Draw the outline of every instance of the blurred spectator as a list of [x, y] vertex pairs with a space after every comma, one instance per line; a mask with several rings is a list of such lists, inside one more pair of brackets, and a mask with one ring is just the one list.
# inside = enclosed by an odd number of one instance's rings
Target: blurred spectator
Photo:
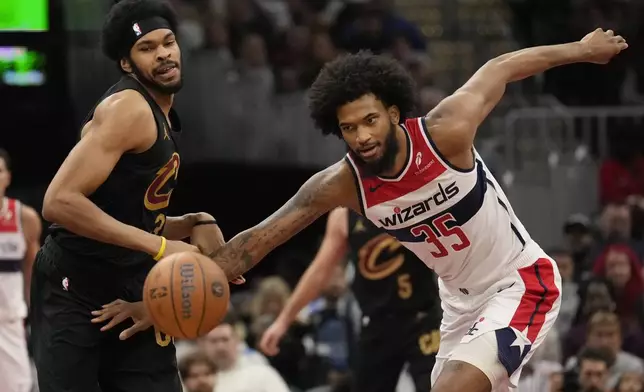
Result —
[[349, 382], [349, 375], [352, 347], [360, 327], [360, 312], [353, 294], [348, 289], [348, 285], [345, 275], [345, 266], [338, 266], [323, 293], [321, 298], [310, 303], [303, 311], [303, 317], [311, 326], [313, 330], [314, 352], [322, 361], [318, 377], [320, 384], [328, 384], [338, 387]]
[[290, 289], [284, 280], [278, 276], [270, 276], [263, 279], [260, 283], [254, 297], [251, 310], [253, 319], [257, 319], [263, 316], [267, 316], [274, 318], [278, 316], [291, 293]]
[[184, 387], [184, 392], [213, 392], [215, 383], [215, 379], [216, 367], [213, 361], [203, 352], [196, 351], [187, 355], [178, 361], [178, 368]]
[[209, 64], [214, 68], [213, 72], [225, 72], [230, 71], [233, 67], [233, 57], [229, 45], [229, 34], [224, 20], [219, 17], [208, 18], [205, 27], [204, 52], [209, 53]]
[[[561, 364], [557, 362], [540, 361], [533, 365], [530, 365], [523, 370], [531, 370], [530, 374], [526, 376], [523, 375], [518, 387], [518, 390], [522, 392], [564, 392], [563, 387], [564, 385], [563, 368]], [[531, 358], [530, 363], [535, 363]]]
[[563, 334], [569, 330], [579, 307], [578, 285], [575, 281], [575, 266], [572, 253], [564, 249], [551, 249], [548, 253], [556, 262], [562, 278], [562, 299], [560, 312], [556, 322], [556, 328], [559, 333]]
[[215, 386], [215, 390], [229, 392], [245, 392], [251, 390], [255, 392], [286, 392], [290, 390], [280, 375], [269, 365], [244, 361], [240, 347], [241, 340], [235, 324], [232, 318], [228, 318], [204, 338], [203, 348], [216, 365], [218, 369]]
[[575, 280], [579, 281], [586, 268], [586, 260], [594, 242], [590, 219], [586, 216], [582, 214], [573, 214], [565, 221], [563, 229], [565, 237], [565, 242], [567, 247], [572, 253], [575, 266]]
[[595, 260], [593, 271], [595, 275], [607, 278], [611, 283], [615, 293], [617, 306], [616, 311], [623, 323], [630, 327], [637, 324], [640, 329], [644, 324], [642, 320], [644, 312], [644, 284], [641, 273], [642, 269], [642, 264], [634, 250], [626, 244], [614, 244], [606, 247], [603, 253]]
[[[607, 355], [608, 375], [605, 386], [610, 390], [616, 386], [622, 374], [629, 372], [644, 373], [644, 365], [641, 359], [631, 354], [624, 352], [621, 348], [623, 343], [620, 322], [618, 318], [615, 314], [607, 312], [598, 312], [593, 315], [588, 325], [586, 347], [590, 349], [606, 350]], [[566, 369], [571, 369], [582, 363], [583, 355], [570, 358], [566, 364]]]
[[418, 50], [424, 51], [426, 43], [422, 33], [417, 27], [405, 19], [395, 14], [388, 1], [372, 0], [372, 2], [362, 5], [362, 9], [355, 20], [345, 28], [342, 34], [342, 46], [349, 51], [354, 52], [363, 49], [368, 49], [376, 53], [384, 52], [392, 46], [393, 38], [402, 35], [406, 37], [413, 47]]
[[257, 4], [254, 0], [227, 0], [226, 7], [226, 15], [228, 22], [228, 27], [230, 38], [230, 44], [234, 54], [237, 56], [244, 40], [249, 34], [256, 34], [264, 40], [272, 48], [275, 31], [270, 19]]
[[618, 384], [615, 389], [615, 392], [644, 392], [644, 382], [643, 375], [639, 373], [624, 373], [620, 379]]
[[629, 140], [620, 140], [615, 142], [618, 147], [614, 157], [608, 159], [602, 163], [600, 170], [600, 199], [602, 204], [615, 203], [625, 203], [630, 196], [644, 196], [644, 176], [640, 175], [644, 172], [644, 157], [641, 152], [641, 146], [636, 142]]
[[577, 391], [582, 392], [608, 392], [611, 390], [606, 387], [609, 373], [608, 369], [610, 360], [608, 354], [605, 350], [599, 349], [588, 348], [579, 353], [578, 378], [578, 387]]
[[604, 311], [607, 312], [613, 312], [616, 308], [612, 286], [605, 279], [595, 277], [581, 283], [578, 293], [580, 300], [576, 315], [574, 319], [571, 327], [564, 341], [563, 348], [564, 358], [568, 358], [576, 354], [583, 345], [587, 332], [587, 324], [593, 314]]

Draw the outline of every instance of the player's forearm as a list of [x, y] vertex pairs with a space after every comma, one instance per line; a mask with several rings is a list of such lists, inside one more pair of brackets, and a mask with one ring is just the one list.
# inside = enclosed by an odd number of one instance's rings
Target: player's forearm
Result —
[[81, 236], [130, 249], [147, 253], [154, 256], [162, 246], [160, 237], [137, 228], [118, 221], [104, 212], [82, 194], [66, 194], [46, 197], [43, 206], [43, 217], [50, 222], [56, 223]]
[[486, 66], [493, 67], [495, 72], [497, 72], [504, 76], [507, 82], [511, 82], [521, 80], [544, 72], [555, 67], [574, 63], [585, 62], [589, 57], [589, 50], [582, 42], [574, 42], [565, 44], [534, 47], [524, 49], [502, 55], [490, 61]]

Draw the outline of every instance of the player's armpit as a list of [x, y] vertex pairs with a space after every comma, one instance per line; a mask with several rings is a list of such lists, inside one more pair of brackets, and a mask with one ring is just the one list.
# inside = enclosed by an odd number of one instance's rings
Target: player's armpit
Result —
[[142, 152], [155, 142], [157, 135], [156, 127], [150, 107], [140, 95], [133, 91], [127, 90], [109, 97], [100, 104], [95, 111], [93, 119], [85, 126], [82, 139], [71, 151], [59, 169], [46, 192], [43, 205], [43, 215], [46, 220], [60, 224], [76, 234], [100, 241], [141, 251], [154, 255], [160, 248], [160, 238], [131, 226], [119, 222], [105, 213], [87, 198], [106, 180], [122, 155], [127, 152]]
[[238, 234], [218, 250], [209, 255], [225, 272], [229, 280], [241, 275], [250, 269], [271, 251], [285, 242], [331, 209], [341, 205], [355, 204], [353, 199], [357, 199], [355, 187], [350, 169], [341, 161], [311, 177], [287, 203], [269, 217], [256, 226]]

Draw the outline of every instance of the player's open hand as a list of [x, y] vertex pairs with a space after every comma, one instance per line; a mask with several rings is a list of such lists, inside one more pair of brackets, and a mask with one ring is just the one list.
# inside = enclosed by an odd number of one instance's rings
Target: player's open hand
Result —
[[599, 28], [584, 37], [580, 42], [586, 45], [588, 52], [588, 62], [599, 64], [606, 64], [615, 56], [628, 47], [628, 45], [623, 37], [614, 33], [613, 30], [605, 30]]
[[109, 320], [109, 322], [101, 328], [102, 332], [107, 331], [129, 318], [133, 321], [134, 325], [122, 331], [119, 335], [119, 340], [124, 340], [139, 332], [147, 329], [152, 326], [152, 322], [145, 308], [143, 302], [134, 302], [132, 303], [118, 299], [108, 304], [103, 305], [101, 310], [91, 311], [94, 318], [90, 321], [93, 323], [103, 323]]
[[277, 319], [270, 326], [263, 334], [261, 338], [259, 346], [262, 352], [270, 356], [276, 356], [279, 352], [279, 344], [284, 335], [288, 329], [288, 325]]

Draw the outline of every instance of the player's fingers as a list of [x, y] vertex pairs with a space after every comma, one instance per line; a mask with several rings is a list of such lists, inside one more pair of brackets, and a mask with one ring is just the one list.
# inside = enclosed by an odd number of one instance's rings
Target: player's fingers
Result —
[[243, 276], [239, 276], [239, 277], [233, 279], [230, 283], [238, 285], [244, 284], [246, 281], [244, 277]]
[[104, 305], [101, 306], [104, 308], [109, 308], [114, 306], [119, 305], [124, 302], [120, 299], [118, 299], [116, 300]]
[[113, 309], [105, 308], [107, 309], [103, 309], [90, 312], [95, 317], [91, 320], [94, 323], [98, 323], [106, 321], [114, 316], [119, 313]]
[[614, 35], [614, 31], [611, 29], [610, 29], [606, 31], [606, 33], [608, 36], [612, 36]]
[[125, 340], [137, 333], [146, 329], [150, 326], [149, 325], [143, 321], [138, 321], [131, 327], [126, 329], [119, 334], [119, 339], [121, 340]]
[[100, 329], [103, 332], [109, 330], [122, 322], [128, 317], [121, 313], [119, 313], [114, 316], [107, 324]]

